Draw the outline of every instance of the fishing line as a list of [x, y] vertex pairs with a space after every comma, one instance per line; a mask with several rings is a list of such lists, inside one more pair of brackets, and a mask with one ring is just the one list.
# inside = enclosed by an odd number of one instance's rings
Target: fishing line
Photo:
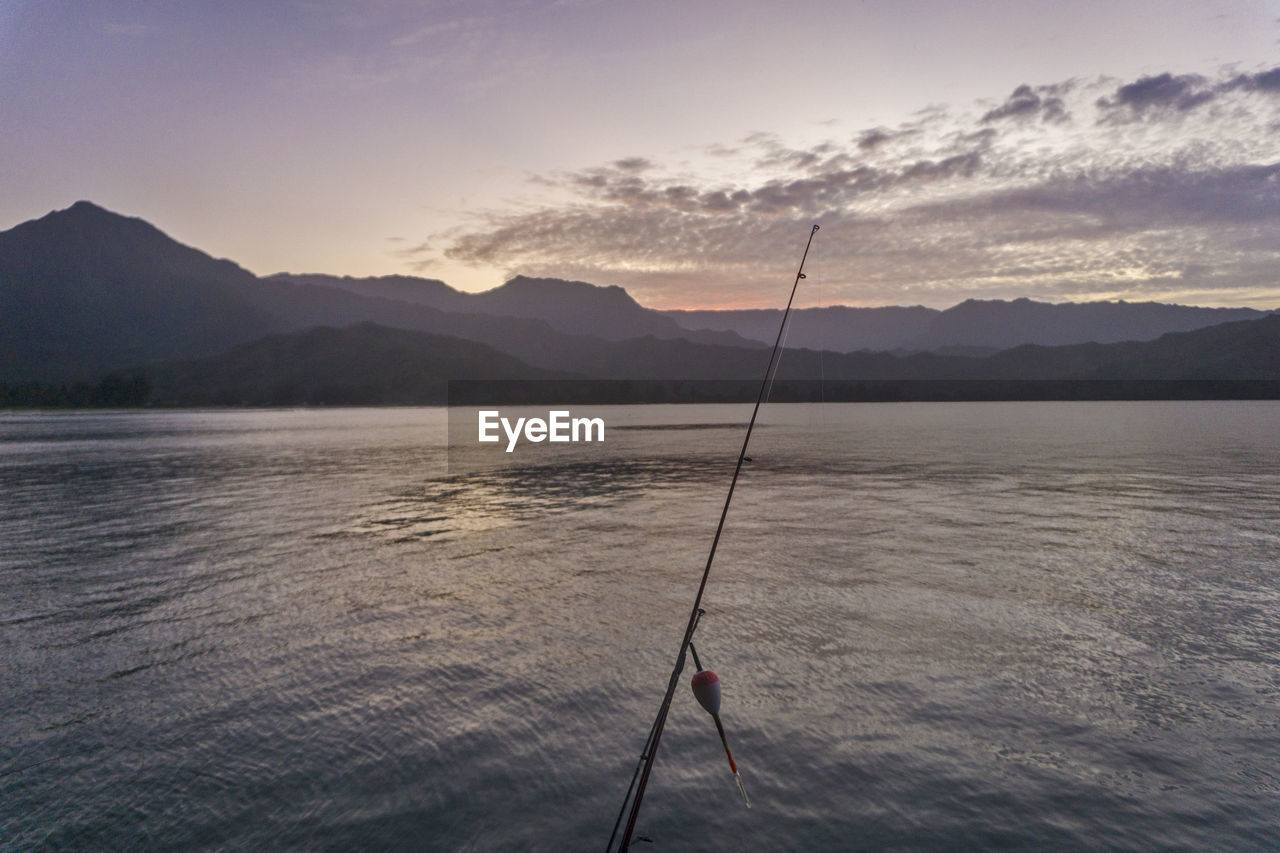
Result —
[[[824, 361], [825, 343], [819, 340], [817, 344], [819, 359], [819, 383], [820, 403], [825, 403], [825, 372]], [[817, 308], [825, 308], [825, 293], [823, 287], [824, 283], [821, 264], [819, 264], [815, 280], [815, 289], [817, 297]], [[819, 421], [822, 422], [825, 407], [819, 409]], [[820, 249], [815, 255], [820, 253]]]
[[[694, 632], [703, 612], [700, 607], [735, 488], [743, 466], [753, 429], [772, 376], [776, 373], [776, 363], [799, 283], [805, 276], [803, 270], [813, 239], [820, 227], [816, 224], [811, 229], [784, 313], [766, 371], [761, 383], [734, 471], [686, 628], [662, 703], [657, 714], [640, 761], [638, 787], [633, 776], [633, 786], [629, 788], [621, 810], [625, 812], [633, 787], [635, 792], [619, 848], [619, 853], [628, 852], [643, 798], [654, 763], [670, 707]], [[617, 831], [616, 822], [607, 850], [611, 850]]]
[[777, 374], [780, 369], [781, 360], [786, 350], [786, 342], [789, 335], [790, 327], [790, 321], [784, 321], [784, 330], [779, 351], [777, 364], [774, 369], [773, 374], [769, 379], [769, 384], [765, 396], [765, 402], [771, 401], [771, 396]]
[[34, 768], [48, 763], [62, 760], [67, 758], [89, 754], [93, 750], [87, 749], [85, 750], [75, 751], [56, 755], [24, 765], [0, 771], [0, 778], [2, 778]]

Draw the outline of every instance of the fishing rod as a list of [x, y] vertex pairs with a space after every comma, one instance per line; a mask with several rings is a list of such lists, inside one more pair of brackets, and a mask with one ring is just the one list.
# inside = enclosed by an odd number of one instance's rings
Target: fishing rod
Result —
[[[652, 769], [673, 697], [698, 623], [705, 612], [700, 607], [732, 498], [744, 461], [757, 416], [776, 368], [783, 337], [800, 280], [805, 278], [804, 265], [814, 236], [820, 227], [815, 223], [811, 229], [757, 397], [733, 474], [690, 615], [662, 703], [656, 716], [609, 841], [607, 851], [611, 851], [623, 813], [629, 800], [631, 804], [618, 853], [626, 853], [629, 849], [643, 798]], [[718, 714], [719, 683], [712, 672], [709, 679], [703, 678], [703, 683], [713, 681], [715, 689], [715, 711], [706, 702], [696, 686], [695, 695], [714, 718], [739, 789], [749, 809], [750, 804], [730, 752]], [[699, 664], [696, 680], [705, 672]], [[639, 774], [639, 785], [636, 789], [636, 775]], [[631, 800], [633, 787], [636, 795]]]

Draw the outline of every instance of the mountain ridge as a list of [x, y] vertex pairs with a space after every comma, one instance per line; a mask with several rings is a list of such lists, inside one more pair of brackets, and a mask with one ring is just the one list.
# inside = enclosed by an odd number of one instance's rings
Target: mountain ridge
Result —
[[[725, 329], [671, 336], [678, 318], [641, 306], [622, 287], [519, 276], [480, 294], [463, 293], [438, 280], [403, 276], [368, 278], [282, 274], [260, 278], [227, 259], [217, 259], [174, 240], [146, 221], [113, 213], [88, 202], [81, 202], [0, 233], [0, 381], [74, 381], [98, 378], [112, 371], [210, 357], [270, 335], [290, 334], [319, 326], [342, 328], [363, 322], [480, 343], [540, 371], [663, 378], [736, 378], [761, 372], [767, 346]], [[967, 363], [1017, 373], [1011, 358], [1042, 362], [1048, 357], [1031, 349], [986, 362], [977, 359], [1001, 341], [989, 313], [1024, 315], [1041, 339], [1071, 335], [1053, 325], [1068, 314], [1103, 337], [1133, 328], [1107, 318], [1137, 310], [1165, 316], [1141, 333], [1152, 334], [1170, 323], [1194, 323], [1205, 317], [1268, 316], [1252, 309], [1209, 309], [1153, 303], [1091, 303], [1056, 305], [1024, 300], [968, 300], [944, 312], [919, 306], [864, 309], [842, 306], [797, 311], [788, 332], [784, 376], [801, 367], [834, 376], [931, 375], [941, 359], [956, 370]], [[951, 328], [955, 342], [924, 352], [906, 346], [868, 354], [817, 351], [806, 347], [805, 317], [823, 320], [828, 334], [859, 334], [877, 328], [918, 343], [936, 326]], [[773, 340], [781, 312], [766, 309], [755, 312], [708, 312], [728, 321], [745, 314]]]
[[699, 342], [738, 346], [757, 347], [761, 344], [732, 331], [686, 328], [661, 312], [641, 306], [623, 287], [554, 278], [541, 278], [518, 275], [491, 289], [474, 293], [456, 290], [441, 280], [402, 276], [363, 277], [278, 273], [267, 278], [271, 280], [330, 287], [372, 297], [395, 299], [455, 313], [476, 313], [541, 320], [558, 331], [576, 335], [589, 328], [593, 336], [616, 341], [649, 335], [665, 339], [683, 338]]
[[0, 233], [0, 380], [53, 382], [92, 379], [110, 371], [158, 362], [211, 355], [270, 333], [285, 333], [318, 325], [343, 326], [362, 321], [479, 341], [545, 369], [564, 370], [598, 355], [606, 340], [589, 334], [562, 332], [538, 318], [441, 311], [429, 306], [276, 278], [259, 278], [229, 261], [216, 259], [171, 239], [153, 225], [82, 202]]
[[160, 364], [140, 373], [148, 376], [154, 389], [153, 403], [161, 405], [342, 405], [441, 404], [447, 400], [446, 386], [449, 379], [563, 379], [573, 374], [539, 369], [486, 345], [456, 337], [382, 326], [367, 321], [342, 328], [319, 326], [295, 332], [269, 335], [212, 357]]
[[[979, 348], [994, 351], [1032, 343], [1044, 346], [1152, 340], [1168, 332], [1186, 331], [1238, 320], [1257, 319], [1272, 312], [1257, 309], [1187, 306], [1153, 302], [1126, 302], [1046, 303], [1023, 297], [1012, 300], [966, 300], [947, 309], [891, 306], [867, 308], [832, 306], [794, 310], [787, 338], [792, 345], [843, 352], [866, 351], [936, 351], [949, 348]], [[666, 311], [677, 323], [734, 330], [746, 337], [771, 342], [783, 313], [778, 308], [722, 311]]]
[[[722, 381], [737, 386], [730, 395], [754, 394], [766, 352], [683, 341], [654, 343], [656, 339], [638, 338], [618, 344], [579, 371], [552, 371], [532, 366], [486, 345], [453, 337], [381, 326], [365, 322], [343, 328], [319, 327], [265, 337], [212, 357], [159, 364], [105, 377], [97, 388], [69, 392], [37, 387], [0, 388], [0, 405], [157, 405], [161, 406], [436, 405], [446, 402], [448, 380], [480, 379], [481, 393], [490, 381], [517, 380], [527, 403], [566, 403], [558, 394], [583, 392], [579, 380], [623, 380], [620, 387], [584, 386], [603, 400], [642, 400], [656, 388], [664, 400], [723, 399]], [[804, 349], [789, 353], [775, 389], [781, 399], [1093, 399], [1097, 386], [1129, 383], [1129, 387], [1104, 389], [1104, 398], [1158, 398], [1168, 392], [1194, 399], [1237, 394], [1274, 398], [1280, 391], [1280, 313], [1261, 318], [1168, 335], [1151, 342], [1019, 348], [984, 358], [919, 353], [904, 357], [883, 353], [823, 353]]]
[[124, 217], [84, 201], [0, 233], [0, 345], [0, 366], [5, 374], [29, 374], [34, 378], [78, 378], [88, 365], [123, 367], [144, 359], [211, 353], [264, 334], [272, 328], [272, 318], [243, 299], [242, 290], [257, 278], [228, 260], [217, 259], [176, 241], [142, 219]]

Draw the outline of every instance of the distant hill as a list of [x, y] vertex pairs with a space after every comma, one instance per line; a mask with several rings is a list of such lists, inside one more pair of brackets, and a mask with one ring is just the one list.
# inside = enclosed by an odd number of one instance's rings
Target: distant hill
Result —
[[[1245, 308], [1209, 308], [1151, 303], [1104, 302], [1052, 304], [1020, 299], [1009, 301], [968, 300], [943, 311], [921, 307], [858, 308], [839, 306], [794, 311], [787, 342], [792, 346], [839, 351], [895, 351], [992, 352], [1025, 344], [1046, 346], [1152, 340], [1168, 332], [1187, 331], [1239, 320], [1259, 319], [1268, 312]], [[745, 336], [772, 343], [782, 314], [779, 310], [744, 311], [669, 311], [665, 314], [683, 325], [735, 331]]]
[[[903, 307], [854, 308], [846, 305], [793, 310], [786, 342], [790, 346], [839, 352], [866, 351], [887, 351], [904, 348], [926, 332], [933, 319], [942, 312], [921, 306]], [[744, 310], [715, 310], [665, 311], [666, 315], [682, 326], [733, 331], [745, 337], [770, 344], [775, 340], [782, 315], [781, 309], [748, 309]]]
[[[557, 402], [538, 398], [530, 380], [595, 379], [655, 380], [669, 382], [670, 399], [698, 399], [699, 389], [690, 380], [747, 380], [736, 393], [753, 395], [768, 356], [767, 351], [647, 338], [597, 344], [596, 356], [581, 363], [579, 372], [537, 368], [487, 346], [456, 338], [364, 323], [342, 329], [323, 327], [267, 337], [209, 358], [165, 363], [107, 376], [97, 384], [63, 388], [25, 384], [0, 387], [0, 406], [155, 405], [347, 405], [443, 403], [448, 379], [520, 380], [520, 388], [531, 388], [529, 402]], [[1179, 396], [1274, 396], [1280, 392], [1280, 314], [1163, 337], [1151, 342], [1044, 347], [1024, 346], [983, 358], [918, 353], [903, 357], [887, 353], [831, 353], [803, 349], [785, 352], [779, 373], [779, 399], [795, 398], [793, 380], [803, 380], [808, 394], [797, 399], [866, 399], [867, 389], [850, 391], [849, 382], [891, 383], [868, 393], [883, 399], [1071, 399], [1077, 392], [1070, 387], [1052, 384], [1084, 380], [1137, 381], [1137, 386], [1106, 392], [1116, 398], [1161, 396], [1165, 389], [1151, 387], [1149, 381], [1209, 382], [1210, 388], [1174, 389]], [[1227, 387], [1238, 380], [1267, 380], [1269, 389]], [[925, 390], [891, 385], [903, 382], [936, 383]], [[965, 383], [1010, 383], [1015, 386], [967, 388]], [[1023, 387], [1020, 383], [1048, 383], [1051, 387]]]
[[682, 338], [702, 343], [755, 347], [760, 344], [733, 331], [719, 331], [687, 327], [658, 311], [641, 306], [623, 288], [550, 278], [515, 277], [499, 287], [479, 293], [469, 293], [455, 290], [439, 280], [401, 276], [358, 278], [313, 274], [298, 275], [282, 273], [271, 276], [266, 280], [334, 288], [370, 297], [396, 300], [456, 313], [473, 313], [541, 320], [558, 331], [574, 335], [585, 334], [614, 341], [649, 336], [664, 339]]
[[1188, 332], [1168, 333], [1153, 341], [1047, 347], [1026, 345], [982, 357], [943, 355], [923, 351], [902, 357], [888, 353], [835, 353], [804, 350], [786, 352], [777, 374], [783, 379], [893, 380], [1280, 380], [1280, 314], [1269, 314], [1255, 320], [1238, 321]]
[[453, 337], [363, 323], [341, 329], [318, 327], [295, 333], [269, 336], [214, 357], [155, 365], [147, 372], [154, 388], [152, 403], [162, 405], [329, 405], [440, 404], [446, 401], [446, 384], [449, 379], [564, 379], [568, 374], [538, 369], [485, 345]]
[[[178, 243], [147, 223], [83, 202], [0, 233], [0, 380], [11, 400], [109, 400], [141, 397], [139, 374], [154, 380], [157, 399], [193, 402], [197, 393], [211, 400], [324, 399], [423, 400], [423, 383], [452, 371], [476, 372], [477, 378], [582, 376], [627, 379], [739, 379], [761, 375], [769, 349], [726, 332], [672, 334], [678, 323], [740, 322], [742, 331], [772, 344], [779, 312], [688, 312], [666, 315], [639, 306], [622, 289], [549, 279], [517, 278], [489, 292], [465, 295], [435, 280], [414, 278], [340, 279], [323, 276], [256, 277], [236, 265]], [[1247, 309], [1209, 309], [1149, 304], [1050, 305], [1017, 299], [1013, 302], [967, 302], [942, 312], [924, 308], [813, 308], [796, 314], [779, 371], [783, 379], [1139, 378], [1276, 378], [1277, 318]], [[1081, 343], [1049, 348], [1042, 341], [1070, 342], [1087, 333], [1103, 341], [1125, 336], [1158, 338], [1147, 342]], [[839, 353], [830, 350], [856, 340], [862, 346], [896, 351]], [[991, 348], [1029, 337], [1040, 341], [991, 354]], [[1220, 324], [1191, 331], [1160, 333], [1167, 326], [1194, 326], [1208, 322]], [[826, 351], [805, 347], [807, 337], [830, 343]], [[120, 370], [130, 371], [104, 384], [104, 377]], [[423, 333], [427, 338], [406, 337], [395, 330]], [[386, 381], [367, 373], [389, 369]], [[413, 359], [422, 359], [423, 371], [410, 369]]]
[[1050, 304], [1024, 299], [1009, 301], [968, 300], [942, 312], [931, 321], [928, 329], [906, 344], [908, 348], [933, 350], [943, 346], [979, 346], [1005, 349], [1026, 344], [1057, 346], [1086, 343], [1115, 343], [1127, 341], [1149, 341], [1171, 332], [1184, 332], [1230, 322], [1259, 319], [1268, 313], [1248, 308], [1208, 308], [1152, 303], [1107, 302]]
[[[1280, 379], [1280, 314], [1270, 314], [1254, 320], [1239, 321], [1187, 332], [1169, 333], [1153, 341], [1047, 347], [1027, 345], [980, 357], [921, 352], [904, 355], [885, 352], [836, 352], [788, 348], [781, 357], [777, 375], [780, 380], [1125, 380]], [[666, 379], [740, 379], [762, 375], [768, 353], [674, 341], [661, 348], [645, 347], [644, 339], [619, 343], [582, 368], [589, 376], [603, 378]]]
[[94, 377], [110, 370], [152, 360], [216, 352], [260, 336], [278, 326], [276, 319], [244, 297], [258, 279], [230, 261], [216, 259], [172, 240], [141, 219], [122, 217], [85, 201], [0, 233], [0, 379], [62, 380]]
[[[567, 334], [536, 318], [445, 311], [423, 304], [281, 277], [260, 279], [229, 261], [219, 260], [177, 242], [143, 220], [121, 216], [85, 201], [0, 233], [0, 382], [65, 382], [96, 379], [107, 372], [159, 362], [211, 355], [270, 333], [284, 333], [320, 326], [342, 327], [362, 321], [482, 342], [539, 367], [563, 371], [596, 357], [606, 343], [585, 320], [581, 334]], [[431, 280], [404, 279], [415, 287]], [[651, 311], [663, 324], [671, 321]]]
[[324, 274], [300, 274], [279, 273], [266, 277], [266, 280], [334, 288], [369, 297], [393, 300], [413, 304], [424, 305], [445, 311], [466, 311], [466, 293], [456, 290], [441, 280], [413, 276], [395, 275], [368, 277], [337, 276]]
[[1006, 350], [987, 358], [976, 360], [963, 371], [973, 377], [1000, 379], [1075, 379], [1098, 380], [1130, 379], [1147, 380], [1280, 379], [1280, 314], [1270, 314], [1259, 319], [1226, 323], [1193, 331], [1165, 334], [1153, 341], [1047, 347], [1028, 345]]
[[[154, 400], [164, 404], [251, 404], [256, 405], [422, 403], [442, 403], [446, 379], [534, 379], [731, 380], [760, 377], [768, 360], [768, 351], [647, 338], [603, 343], [596, 356], [580, 365], [580, 371], [553, 371], [537, 368], [475, 342], [364, 323], [344, 329], [321, 328], [266, 338], [212, 358], [155, 367], [147, 372], [156, 389]], [[876, 381], [925, 380], [1280, 380], [1280, 314], [1164, 337], [1152, 342], [1049, 347], [1025, 346], [983, 358], [918, 353], [903, 358], [885, 353], [837, 353], [802, 350], [786, 352], [780, 367], [779, 380]]]

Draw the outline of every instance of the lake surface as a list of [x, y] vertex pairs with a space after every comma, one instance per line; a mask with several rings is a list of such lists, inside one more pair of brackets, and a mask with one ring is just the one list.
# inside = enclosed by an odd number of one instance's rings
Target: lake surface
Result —
[[[673, 662], [730, 476], [750, 406], [639, 406], [610, 410], [606, 453], [449, 475], [443, 409], [0, 414], [0, 846], [9, 849], [603, 850]], [[1274, 849], [1280, 846], [1280, 402], [772, 405], [763, 411], [707, 591], [697, 651], [724, 683], [723, 719], [754, 808], [742, 808], [712, 724], [683, 685], [677, 694], [638, 828], [655, 850]]]

